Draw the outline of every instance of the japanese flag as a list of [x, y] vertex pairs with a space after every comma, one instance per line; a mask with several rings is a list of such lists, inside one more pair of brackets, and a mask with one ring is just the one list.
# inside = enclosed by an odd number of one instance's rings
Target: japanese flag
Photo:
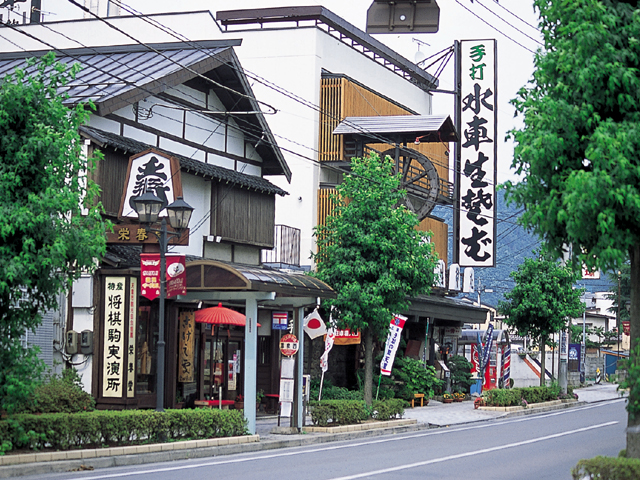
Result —
[[319, 336], [326, 334], [327, 330], [324, 322], [318, 312], [317, 307], [315, 310], [304, 318], [304, 329], [311, 339], [314, 339]]

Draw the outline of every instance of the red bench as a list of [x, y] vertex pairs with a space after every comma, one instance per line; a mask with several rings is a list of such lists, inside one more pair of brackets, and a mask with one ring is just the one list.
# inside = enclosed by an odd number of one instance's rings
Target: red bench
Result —
[[217, 400], [197, 400], [193, 402], [196, 407], [201, 407], [218, 408], [222, 405], [222, 409], [228, 409], [230, 405], [234, 405], [235, 402], [231, 400]]

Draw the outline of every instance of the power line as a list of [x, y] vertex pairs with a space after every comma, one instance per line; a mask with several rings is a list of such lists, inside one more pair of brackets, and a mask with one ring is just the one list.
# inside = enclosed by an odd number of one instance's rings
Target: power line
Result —
[[[532, 37], [507, 21], [495, 12], [480, 2], [480, 0], [476, 0], [479, 5], [488, 11], [508, 25], [526, 37], [542, 46], [543, 46], [543, 43], [536, 39]], [[498, 5], [500, 5], [497, 1]]]
[[502, 35], [524, 49], [531, 53], [535, 54], [536, 52], [523, 45], [503, 32], [493, 25], [462, 4], [459, 0], [455, 0], [459, 5], [488, 26]]

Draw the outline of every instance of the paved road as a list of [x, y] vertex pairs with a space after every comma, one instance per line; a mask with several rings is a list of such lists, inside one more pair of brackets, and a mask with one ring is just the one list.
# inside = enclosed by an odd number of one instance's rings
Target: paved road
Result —
[[570, 479], [570, 470], [580, 459], [600, 455], [615, 456], [624, 446], [626, 415], [623, 399], [588, 404], [582, 407], [546, 413], [396, 435], [236, 455], [223, 457], [128, 467], [117, 467], [102, 471], [59, 474], [22, 478], [27, 479], [58, 479], [89, 480], [123, 478], [139, 480], [209, 479], [213, 478], [236, 479], [268, 478], [306, 480], [348, 480], [360, 478], [381, 479], [459, 479], [464, 478], [485, 479]]

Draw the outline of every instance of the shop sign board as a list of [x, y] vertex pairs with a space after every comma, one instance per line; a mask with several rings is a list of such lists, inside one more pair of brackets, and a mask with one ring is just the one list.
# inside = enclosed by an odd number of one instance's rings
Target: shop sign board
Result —
[[336, 345], [353, 345], [361, 343], [361, 334], [360, 330], [354, 331], [349, 330], [351, 329], [337, 329], [335, 332], [335, 336], [334, 340]]
[[455, 166], [459, 174], [458, 205], [457, 213], [459, 233], [455, 259], [462, 267], [495, 267], [496, 247], [496, 206], [497, 126], [496, 94], [497, 90], [497, 43], [495, 39], [465, 40], [460, 42], [460, 64], [458, 81], [461, 91], [461, 100], [458, 106], [461, 136], [459, 165]]
[[195, 313], [192, 311], [181, 311], [179, 317], [179, 349], [178, 382], [185, 383], [195, 382], [194, 350], [195, 338]]
[[152, 301], [160, 296], [160, 253], [140, 253], [141, 265], [141, 295]]
[[177, 295], [186, 295], [186, 259], [185, 255], [166, 255], [166, 298], [171, 298]]
[[284, 311], [285, 312], [277, 312], [273, 311], [272, 314], [272, 330], [288, 330], [288, 312]]
[[182, 188], [180, 167], [178, 159], [153, 149], [150, 149], [130, 157], [124, 191], [120, 208], [120, 218], [138, 219], [134, 206], [134, 200], [146, 192], [153, 193], [163, 201], [163, 209], [160, 213], [161, 217], [168, 216], [165, 207], [175, 201], [177, 197], [182, 196]]
[[126, 287], [126, 277], [105, 277], [104, 315], [103, 376], [102, 396], [121, 398], [123, 393], [123, 376], [125, 360], [124, 351], [125, 327]]
[[137, 301], [137, 278], [131, 277], [129, 280], [129, 313], [128, 318], [129, 320], [128, 331], [127, 364], [127, 397], [132, 399], [135, 395], [135, 379], [136, 373], [135, 369], [136, 361], [136, 323]]
[[292, 334], [286, 334], [281, 338], [280, 343], [280, 350], [283, 355], [287, 356], [291, 356], [297, 353], [299, 348], [299, 344], [298, 340], [296, 336]]

